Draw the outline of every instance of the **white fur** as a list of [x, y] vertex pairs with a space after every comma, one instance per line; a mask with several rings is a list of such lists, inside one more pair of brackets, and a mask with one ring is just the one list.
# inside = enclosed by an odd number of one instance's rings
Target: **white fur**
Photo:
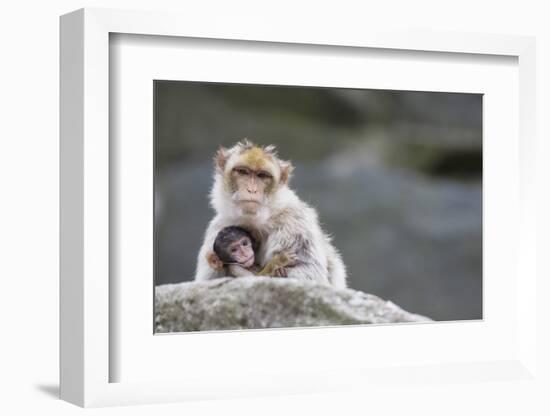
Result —
[[300, 279], [317, 281], [340, 288], [346, 287], [346, 270], [340, 254], [332, 244], [329, 236], [321, 229], [316, 211], [312, 207], [300, 200], [296, 193], [285, 184], [281, 185], [259, 210], [255, 215], [247, 215], [242, 212], [229, 193], [224, 190], [222, 172], [216, 171], [213, 187], [210, 195], [212, 207], [216, 210], [216, 214], [207, 227], [203, 244], [199, 252], [195, 280], [206, 280], [221, 276], [208, 265], [205, 255], [212, 250], [217, 233], [225, 227], [233, 225], [246, 227], [257, 230], [262, 237], [256, 259], [259, 264], [263, 265], [276, 253], [287, 250], [295, 251], [298, 257], [298, 264], [287, 269], [288, 277]]

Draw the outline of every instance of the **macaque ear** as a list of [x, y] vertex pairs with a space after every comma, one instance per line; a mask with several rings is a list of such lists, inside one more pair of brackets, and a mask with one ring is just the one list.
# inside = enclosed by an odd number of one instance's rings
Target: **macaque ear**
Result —
[[283, 184], [287, 184], [294, 169], [294, 166], [288, 161], [281, 161], [279, 162], [281, 171], [280, 179], [280, 183]]
[[207, 253], [206, 258], [207, 261], [210, 267], [215, 270], [219, 270], [223, 269], [223, 264], [216, 254], [215, 252], [211, 251]]
[[223, 147], [220, 147], [216, 153], [215, 158], [214, 156], [215, 165], [218, 170], [223, 173], [226, 164], [229, 157], [229, 150]]

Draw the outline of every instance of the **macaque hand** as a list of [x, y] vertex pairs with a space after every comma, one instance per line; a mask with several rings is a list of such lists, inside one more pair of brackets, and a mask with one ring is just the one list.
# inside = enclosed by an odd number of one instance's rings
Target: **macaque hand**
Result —
[[221, 271], [223, 268], [223, 263], [218, 257], [215, 252], [211, 251], [207, 253], [206, 258], [206, 259], [208, 263], [211, 268], [217, 271]]
[[284, 268], [285, 267], [290, 267], [295, 266], [298, 260], [296, 253], [289, 251], [285, 251], [278, 253], [276, 256], [276, 260], [277, 264]]

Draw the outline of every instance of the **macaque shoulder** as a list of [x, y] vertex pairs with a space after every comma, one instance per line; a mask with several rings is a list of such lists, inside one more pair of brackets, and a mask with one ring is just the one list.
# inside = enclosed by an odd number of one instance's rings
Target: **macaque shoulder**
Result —
[[291, 229], [294, 233], [300, 230], [308, 230], [318, 225], [318, 217], [316, 211], [303, 201], [299, 201], [282, 209], [273, 216], [271, 224], [274, 230], [278, 230]]

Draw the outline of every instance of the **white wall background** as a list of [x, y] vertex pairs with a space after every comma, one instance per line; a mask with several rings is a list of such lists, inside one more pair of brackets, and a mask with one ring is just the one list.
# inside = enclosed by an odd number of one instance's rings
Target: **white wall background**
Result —
[[[288, 2], [280, 0], [267, 3], [255, 1], [206, 2], [137, 0], [87, 1], [54, 0], [47, 2], [29, 1], [4, 2], [0, 11], [1, 50], [0, 77], [0, 130], [1, 134], [0, 169], [2, 200], [0, 207], [0, 255], [2, 338], [0, 346], [0, 414], [44, 413], [62, 415], [81, 413], [81, 409], [57, 400], [58, 378], [58, 63], [58, 16], [81, 7], [106, 7], [184, 11], [188, 13], [223, 13], [229, 20], [232, 14], [248, 14], [251, 19], [268, 17], [284, 24], [288, 19], [303, 22], [305, 31], [310, 24], [357, 26], [357, 30], [372, 22], [385, 23], [393, 27], [426, 27], [434, 29], [529, 35], [537, 36], [538, 106], [540, 215], [550, 211], [549, 173], [550, 151], [550, 131], [545, 116], [550, 114], [550, 45], [549, 14], [543, 1], [427, 1], [376, 1]], [[152, 413], [206, 415], [228, 414], [251, 415], [362, 413], [380, 414], [444, 414], [449, 415], [480, 414], [549, 414], [550, 408], [547, 398], [550, 385], [533, 388], [533, 384], [486, 383], [482, 385], [466, 384], [388, 388], [385, 394], [370, 395], [367, 390], [362, 397], [340, 394], [206, 402], [91, 410], [100, 415], [148, 414]], [[539, 321], [541, 374], [547, 382], [550, 374], [548, 355], [550, 348], [547, 323]], [[541, 257], [545, 254], [542, 247], [550, 247], [550, 222], [546, 218], [539, 223]], [[550, 294], [548, 281], [539, 284], [538, 290], [541, 300]], [[550, 276], [549, 262], [542, 257], [540, 275]], [[550, 317], [550, 307], [540, 304], [540, 313]]]

